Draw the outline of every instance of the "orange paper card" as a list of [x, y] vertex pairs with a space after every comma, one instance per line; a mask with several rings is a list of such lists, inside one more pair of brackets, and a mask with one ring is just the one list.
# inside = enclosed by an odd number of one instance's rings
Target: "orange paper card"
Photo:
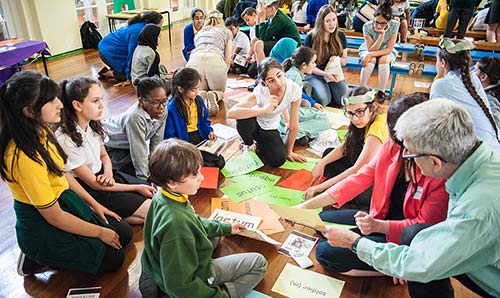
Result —
[[310, 171], [303, 169], [297, 171], [293, 174], [284, 180], [278, 183], [277, 185], [286, 188], [302, 191], [306, 191], [312, 184], [312, 174]]
[[209, 189], [216, 189], [218, 188], [219, 168], [215, 167], [202, 167], [201, 170], [202, 175], [204, 176], [204, 180], [202, 182], [200, 186], [200, 188]]

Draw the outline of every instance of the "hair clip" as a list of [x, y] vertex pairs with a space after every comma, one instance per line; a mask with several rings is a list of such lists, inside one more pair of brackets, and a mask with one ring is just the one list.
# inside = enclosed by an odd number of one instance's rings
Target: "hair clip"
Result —
[[465, 39], [459, 40], [455, 40], [455, 41], [449, 38], [443, 37], [440, 41], [438, 46], [442, 49], [445, 49], [448, 53], [453, 54], [468, 50], [471, 50], [475, 48], [475, 45], [469, 40]]

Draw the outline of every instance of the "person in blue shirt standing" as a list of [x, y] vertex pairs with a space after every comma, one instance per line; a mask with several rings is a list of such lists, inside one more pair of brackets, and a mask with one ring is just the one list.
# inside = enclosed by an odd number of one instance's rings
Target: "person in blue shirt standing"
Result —
[[317, 227], [326, 237], [330, 245], [339, 247], [350, 248], [363, 261], [382, 273], [396, 277], [395, 282], [404, 283], [408, 280], [408, 289], [412, 298], [429, 297], [454, 297], [453, 289], [449, 277], [453, 277], [481, 297], [500, 297], [500, 230], [500, 153], [478, 140], [475, 134], [472, 119], [467, 111], [459, 104], [447, 99], [440, 99], [421, 103], [411, 108], [400, 117], [395, 127], [397, 138], [402, 140], [405, 147], [402, 154], [403, 159], [413, 159], [424, 175], [432, 177], [446, 179], [446, 190], [450, 195], [447, 220], [434, 225], [415, 225], [407, 227], [403, 232], [401, 245], [390, 243], [376, 243], [349, 230], [336, 228]]
[[163, 17], [158, 13], [154, 11], [149, 11], [142, 14], [135, 16], [129, 20], [127, 26], [121, 28], [105, 36], [99, 43], [98, 47], [100, 59], [108, 66], [103, 68], [99, 72], [99, 79], [105, 79], [114, 77], [119, 83], [114, 86], [122, 87], [130, 85], [131, 65], [134, 52], [138, 44], [137, 38], [146, 24], [151, 23], [161, 26], [163, 22]]
[[197, 33], [202, 29], [205, 18], [205, 12], [200, 8], [194, 8], [191, 12], [191, 16], [192, 22], [185, 26], [183, 35], [184, 39], [184, 47], [182, 51], [184, 57], [187, 62], [190, 56], [191, 51], [195, 48], [194, 38]]

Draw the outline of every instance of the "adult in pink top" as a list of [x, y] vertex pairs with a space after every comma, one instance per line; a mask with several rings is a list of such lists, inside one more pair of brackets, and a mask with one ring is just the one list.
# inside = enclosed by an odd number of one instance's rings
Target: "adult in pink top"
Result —
[[[416, 94], [411, 94], [402, 97], [392, 103], [389, 108], [387, 119], [391, 138], [385, 141], [375, 158], [363, 167], [355, 174], [348, 177], [330, 188], [320, 195], [297, 206], [308, 209], [322, 207], [330, 204], [338, 209], [372, 185], [373, 189], [369, 214], [362, 211], [352, 210], [330, 210], [320, 213], [321, 220], [343, 224], [357, 225], [358, 232], [377, 242], [393, 242], [399, 244], [405, 233], [411, 233], [411, 226], [417, 224], [434, 224], [444, 220], [447, 214], [448, 198], [445, 188], [445, 180], [424, 176], [411, 160], [402, 160], [402, 144], [394, 138], [394, 133], [392, 129], [400, 115], [409, 108], [426, 99]], [[322, 240], [316, 250], [316, 259], [328, 270], [354, 276], [366, 276], [381, 275], [371, 267], [357, 258], [356, 254], [347, 249], [330, 246], [327, 241]]]

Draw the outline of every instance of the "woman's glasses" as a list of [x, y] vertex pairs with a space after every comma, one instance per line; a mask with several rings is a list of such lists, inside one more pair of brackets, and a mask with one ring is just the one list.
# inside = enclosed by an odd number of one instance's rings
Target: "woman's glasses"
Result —
[[350, 111], [346, 109], [344, 111], [345, 118], [346, 117], [350, 119], [351, 119], [354, 117], [361, 118], [365, 115], [365, 111], [367, 110], [369, 106], [368, 105], [364, 108], [361, 108], [356, 110], [353, 112]]

